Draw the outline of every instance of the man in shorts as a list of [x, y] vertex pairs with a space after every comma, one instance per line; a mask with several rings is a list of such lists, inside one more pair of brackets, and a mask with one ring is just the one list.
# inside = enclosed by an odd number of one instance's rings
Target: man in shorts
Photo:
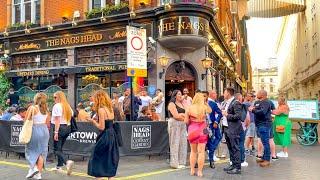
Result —
[[[247, 130], [246, 137], [246, 142], [245, 146], [246, 150], [246, 154], [249, 155], [254, 156], [255, 150], [254, 143], [254, 139], [256, 135], [256, 131], [254, 118], [254, 114], [251, 112], [249, 112], [250, 118], [250, 124]], [[253, 106], [254, 98], [255, 97], [253, 93], [247, 93], [245, 99], [244, 104], [248, 107]]]

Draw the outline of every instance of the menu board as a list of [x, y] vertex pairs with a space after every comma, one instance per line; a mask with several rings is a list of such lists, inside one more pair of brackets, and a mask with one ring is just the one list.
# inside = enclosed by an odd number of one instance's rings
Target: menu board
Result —
[[[289, 116], [289, 118], [296, 119], [315, 120], [319, 120], [319, 112], [318, 101], [314, 100], [289, 100], [287, 102], [290, 109]], [[278, 106], [278, 102], [273, 100], [272, 101], [276, 107]]]

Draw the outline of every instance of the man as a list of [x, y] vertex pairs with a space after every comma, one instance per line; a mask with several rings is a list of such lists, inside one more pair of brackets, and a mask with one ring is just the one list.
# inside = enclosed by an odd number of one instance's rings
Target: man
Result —
[[191, 105], [192, 103], [192, 99], [189, 95], [188, 96], [189, 92], [187, 88], [184, 88], [183, 91], [183, 102], [182, 103], [185, 108]]
[[143, 104], [142, 103], [139, 97], [135, 96], [133, 96], [133, 112], [131, 112], [131, 92], [130, 88], [127, 88], [124, 93], [125, 97], [123, 101], [123, 107], [124, 113], [126, 117], [126, 121], [131, 121], [131, 117], [132, 115], [133, 117], [133, 119], [132, 120], [135, 121], [138, 119], [139, 106]]
[[26, 113], [27, 109], [23, 107], [19, 107], [17, 111], [17, 114], [11, 117], [10, 121], [23, 121], [26, 115]]
[[240, 143], [239, 145], [240, 138], [240, 134], [243, 133], [243, 130], [241, 122], [241, 116], [242, 104], [238, 101], [236, 101], [234, 96], [235, 92], [233, 88], [227, 88], [224, 92], [224, 98], [226, 102], [225, 106], [225, 110], [222, 111], [223, 116], [226, 117], [228, 125], [228, 129], [226, 129], [225, 136], [230, 156], [230, 159], [232, 163], [229, 167], [223, 169], [229, 174], [241, 174], [241, 170], [240, 149]]
[[272, 121], [271, 117], [272, 109], [272, 105], [268, 99], [267, 98], [267, 92], [264, 90], [260, 90], [257, 95], [258, 101], [254, 102], [254, 106], [249, 107], [248, 110], [253, 113], [254, 113], [255, 117], [255, 123], [257, 131], [257, 133], [260, 138], [263, 145], [264, 151], [263, 156], [261, 159], [257, 159], [257, 163], [259, 163], [261, 167], [266, 167], [270, 166], [271, 153], [269, 140], [271, 135], [272, 127]]
[[[254, 114], [251, 112], [249, 112], [250, 119], [250, 123], [248, 129], [247, 128], [246, 139], [246, 146], [245, 144], [246, 149], [246, 153], [249, 155], [253, 156], [255, 151], [254, 142], [255, 135], [256, 133], [254, 119]], [[251, 106], [253, 106], [254, 97], [253, 93], [247, 93], [246, 96], [244, 104], [249, 108]], [[250, 147], [252, 147], [251, 149], [250, 151]]]
[[[214, 157], [215, 157], [214, 153], [218, 146], [222, 138], [222, 137], [219, 126], [220, 120], [222, 117], [222, 113], [217, 104], [215, 101], [217, 99], [217, 95], [216, 91], [213, 90], [209, 92], [205, 91], [203, 92], [208, 102], [208, 104], [212, 110], [212, 111], [209, 116], [209, 126], [213, 134], [212, 135], [209, 139], [207, 143], [208, 154], [210, 166], [213, 170], [215, 168], [214, 161], [215, 161]], [[209, 99], [208, 97], [209, 95]]]
[[13, 88], [10, 88], [9, 91], [8, 96], [7, 103], [10, 107], [14, 105], [19, 105], [19, 97], [16, 92], [15, 93]]
[[14, 107], [9, 107], [4, 113], [1, 118], [1, 120], [9, 121], [10, 120], [12, 116], [14, 116], [16, 112], [16, 108]]

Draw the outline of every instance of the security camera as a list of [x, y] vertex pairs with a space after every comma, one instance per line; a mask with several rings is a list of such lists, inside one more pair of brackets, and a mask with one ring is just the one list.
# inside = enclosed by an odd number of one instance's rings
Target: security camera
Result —
[[157, 43], [156, 42], [153, 38], [154, 37], [148, 37], [148, 40], [153, 44]]

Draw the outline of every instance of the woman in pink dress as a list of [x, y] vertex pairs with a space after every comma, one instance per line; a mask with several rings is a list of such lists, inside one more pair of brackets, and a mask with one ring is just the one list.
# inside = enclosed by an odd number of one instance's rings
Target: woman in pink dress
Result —
[[206, 119], [208, 113], [211, 113], [211, 108], [207, 105], [205, 104], [205, 100], [203, 94], [201, 93], [196, 93], [196, 94], [193, 99], [192, 104], [192, 105], [188, 107], [186, 111], [185, 122], [188, 126], [188, 139], [191, 147], [190, 160], [191, 171], [190, 173], [192, 176], [195, 175], [195, 167], [196, 161], [198, 164], [198, 169], [197, 176], [201, 177], [203, 176], [203, 172], [202, 172], [204, 164], [205, 158], [205, 149], [208, 138], [208, 135]]

